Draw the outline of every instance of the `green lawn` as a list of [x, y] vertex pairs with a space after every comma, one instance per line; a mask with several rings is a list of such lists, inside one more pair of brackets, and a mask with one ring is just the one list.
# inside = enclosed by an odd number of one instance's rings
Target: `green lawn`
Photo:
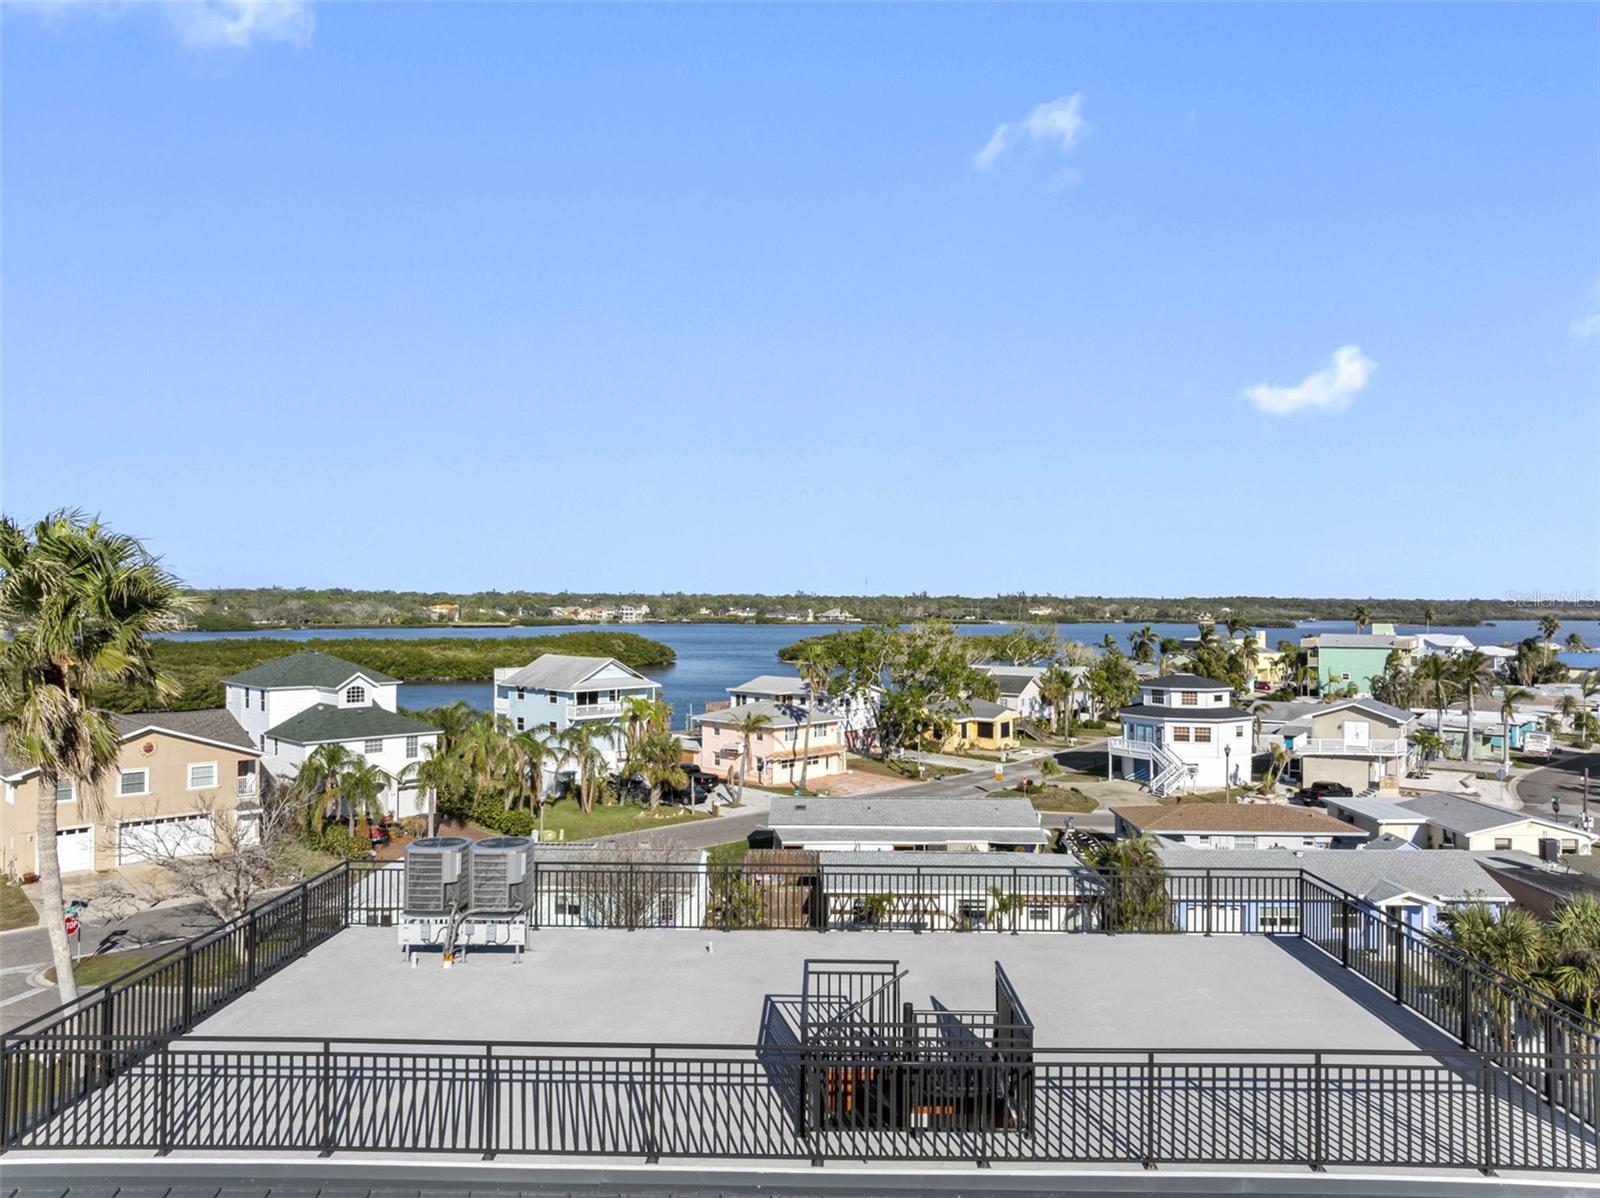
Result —
[[709, 818], [707, 814], [688, 811], [676, 807], [662, 806], [653, 815], [643, 805], [628, 803], [597, 806], [585, 813], [576, 801], [564, 799], [545, 807], [544, 826], [548, 836], [563, 837], [568, 841], [597, 838], [625, 832], [662, 827]]
[[708, 859], [711, 864], [724, 865], [732, 865], [742, 863], [750, 849], [747, 839], [712, 846], [708, 851]]
[[1091, 797], [1074, 788], [1047, 785], [1024, 792], [1019, 789], [1003, 789], [989, 792], [990, 797], [1028, 797], [1036, 811], [1045, 812], [1087, 813], [1098, 809], [1098, 803]]
[[[152, 961], [167, 954], [173, 946], [168, 945], [155, 948], [85, 956], [76, 963], [73, 973], [81, 990], [99, 986], [128, 974], [142, 970]], [[52, 968], [45, 972], [45, 979], [53, 984], [56, 979], [56, 971]]]
[[0, 878], [0, 931], [7, 931], [35, 926], [38, 922], [37, 912], [20, 888], [8, 879]]
[[[901, 759], [885, 761], [863, 756], [853, 756], [849, 763], [849, 770], [905, 780], [918, 780], [917, 765], [915, 759]], [[941, 772], [948, 775], [965, 773], [971, 771], [928, 763], [924, 768], [926, 777]]]

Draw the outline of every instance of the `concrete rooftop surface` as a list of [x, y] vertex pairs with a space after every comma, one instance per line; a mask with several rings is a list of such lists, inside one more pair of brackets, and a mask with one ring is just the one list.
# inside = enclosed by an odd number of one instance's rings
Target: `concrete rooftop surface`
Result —
[[451, 969], [442, 969], [438, 952], [418, 952], [411, 967], [403, 961], [394, 929], [357, 927], [339, 934], [196, 1027], [196, 1036], [281, 1036], [434, 1039], [756, 1044], [765, 999], [800, 995], [806, 958], [894, 959], [907, 971], [901, 997], [923, 1008], [933, 999], [951, 1008], [994, 1008], [994, 962], [1001, 962], [1035, 1024], [1040, 1047], [1441, 1050], [1454, 1046], [1445, 1036], [1296, 939], [1234, 936], [935, 934], [852, 932], [544, 929], [535, 933], [520, 964], [504, 952], [475, 951]]

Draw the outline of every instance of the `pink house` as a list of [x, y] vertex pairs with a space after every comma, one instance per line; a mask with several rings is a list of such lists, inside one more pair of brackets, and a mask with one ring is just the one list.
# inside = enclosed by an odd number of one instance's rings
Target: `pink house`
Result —
[[726, 779], [737, 776], [746, 741], [736, 722], [750, 715], [765, 715], [769, 721], [750, 735], [746, 781], [755, 785], [774, 786], [798, 785], [804, 771], [808, 784], [846, 771], [846, 751], [840, 717], [785, 703], [758, 700], [698, 716], [701, 744], [697, 765], [704, 771]]

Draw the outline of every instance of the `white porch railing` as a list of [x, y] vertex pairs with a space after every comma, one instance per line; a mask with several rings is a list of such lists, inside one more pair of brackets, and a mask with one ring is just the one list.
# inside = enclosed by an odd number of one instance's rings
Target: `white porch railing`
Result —
[[1308, 738], [1295, 741], [1294, 749], [1298, 754], [1310, 756], [1388, 757], [1404, 757], [1409, 751], [1409, 742], [1404, 738], [1389, 740], [1373, 740], [1363, 743], [1353, 742], [1331, 738]]
[[1160, 741], [1115, 737], [1108, 740], [1108, 749], [1111, 754], [1148, 760], [1151, 764], [1148, 786], [1151, 796], [1162, 797], [1195, 773], [1197, 768], [1179, 757]]
[[254, 774], [246, 776], [238, 776], [236, 780], [236, 797], [242, 797], [254, 796], [256, 789], [256, 782]]
[[567, 711], [569, 720], [580, 719], [613, 718], [620, 718], [622, 711], [622, 704], [615, 702], [582, 705], [578, 704], [569, 704]]

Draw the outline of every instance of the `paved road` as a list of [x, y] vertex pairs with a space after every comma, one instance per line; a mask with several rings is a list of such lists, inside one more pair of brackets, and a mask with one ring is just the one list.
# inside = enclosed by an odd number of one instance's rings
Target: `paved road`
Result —
[[1551, 764], [1521, 777], [1517, 783], [1517, 791], [1526, 810], [1547, 816], [1552, 814], [1551, 799], [1558, 796], [1561, 801], [1560, 820], [1575, 824], [1582, 810], [1583, 773], [1586, 768], [1589, 773], [1590, 812], [1600, 819], [1600, 750], [1583, 754], [1571, 753], [1559, 757]]
[[[83, 956], [163, 944], [189, 938], [216, 926], [216, 919], [198, 904], [176, 904], [141, 911], [118, 918], [96, 917], [92, 906], [83, 914], [79, 950]], [[0, 1028], [8, 1029], [53, 1008], [59, 1002], [55, 986], [43, 984], [38, 976], [51, 962], [47, 934], [42, 926], [0, 934]]]
[[766, 811], [757, 811], [674, 825], [662, 828], [623, 833], [598, 839], [596, 843], [634, 848], [652, 847], [661, 848], [705, 848], [744, 839], [753, 831], [766, 826]]

